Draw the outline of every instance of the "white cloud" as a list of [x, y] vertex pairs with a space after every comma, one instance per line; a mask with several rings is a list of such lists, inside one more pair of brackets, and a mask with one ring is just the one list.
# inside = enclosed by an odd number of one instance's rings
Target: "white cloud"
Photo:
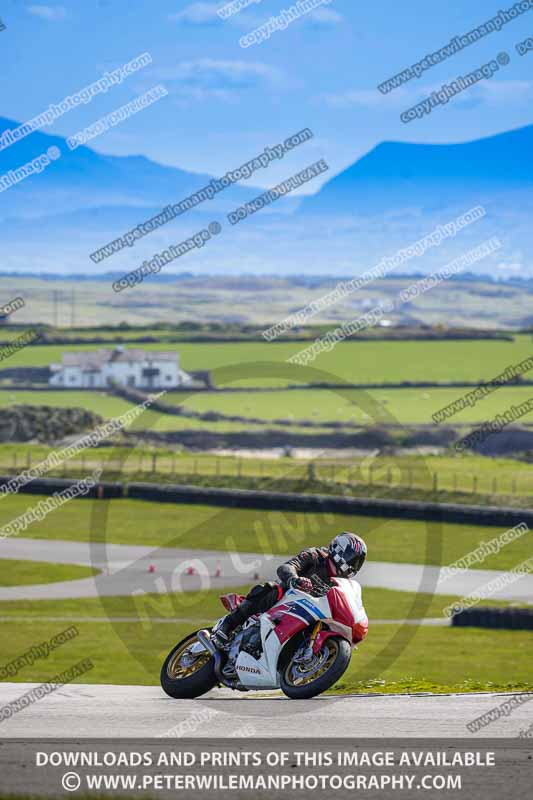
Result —
[[[438, 92], [444, 84], [451, 84], [452, 78], [441, 83], [423, 86], [411, 85], [401, 87], [386, 95], [381, 94], [377, 89], [355, 89], [323, 95], [320, 99], [333, 107], [344, 108], [357, 106], [376, 110], [399, 109], [405, 110], [428, 98], [434, 92]], [[483, 105], [496, 108], [523, 103], [533, 100], [533, 82], [524, 80], [506, 81], [487, 81], [478, 83], [452, 97], [446, 107], [458, 106], [470, 108]], [[436, 110], [445, 106], [435, 106]]]
[[478, 89], [486, 103], [494, 106], [511, 105], [515, 103], [521, 104], [533, 98], [533, 82], [522, 80], [511, 80], [507, 81], [487, 81], [479, 84]]
[[151, 72], [151, 77], [168, 82], [175, 82], [181, 93], [187, 93], [198, 98], [207, 96], [222, 97], [239, 90], [254, 88], [262, 84], [276, 84], [282, 75], [276, 68], [261, 62], [248, 62], [236, 60], [219, 60], [207, 58], [181, 62], [174, 66], [156, 69]]
[[219, 101], [227, 104], [225, 105], [238, 103], [238, 95], [234, 92], [222, 89], [208, 89], [197, 87], [187, 86], [179, 87], [172, 93], [177, 99], [178, 105], [185, 107], [189, 107], [195, 103], [200, 103], [208, 101]]
[[56, 21], [63, 20], [66, 16], [66, 9], [62, 6], [32, 5], [28, 7], [29, 13], [33, 15], [49, 21]]
[[309, 14], [309, 18], [315, 23], [321, 25], [335, 25], [341, 23], [343, 20], [343, 16], [335, 10], [327, 8], [318, 8]]
[[520, 272], [522, 269], [522, 265], [519, 263], [515, 263], [501, 262], [497, 265], [497, 269], [508, 272]]
[[344, 108], [354, 106], [377, 109], [377, 108], [404, 107], [407, 103], [414, 102], [405, 89], [401, 88], [396, 90], [393, 94], [385, 96], [376, 89], [355, 89], [337, 93], [327, 94], [323, 96], [323, 100], [330, 106]]
[[185, 7], [181, 12], [169, 15], [169, 19], [175, 22], [198, 26], [211, 25], [222, 22], [217, 13], [218, 4], [205, 2], [197, 2]]

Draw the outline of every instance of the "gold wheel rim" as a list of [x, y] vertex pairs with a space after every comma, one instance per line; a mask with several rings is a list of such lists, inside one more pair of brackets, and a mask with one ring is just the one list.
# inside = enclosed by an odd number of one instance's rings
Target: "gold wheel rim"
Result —
[[186, 651], [194, 644], [198, 641], [196, 637], [192, 637], [182, 644], [174, 653], [167, 666], [167, 674], [170, 679], [179, 680], [189, 677], [197, 672], [211, 660], [211, 654], [205, 652], [199, 655], [192, 664], [188, 665], [181, 664], [181, 660]]
[[335, 659], [338, 653], [338, 648], [336, 643], [329, 638], [322, 649], [321, 653], [327, 648], [327, 654], [322, 663], [317, 669], [302, 674], [295, 678], [292, 673], [294, 666], [291, 661], [285, 671], [285, 679], [288, 684], [298, 688], [312, 683], [328, 671]]

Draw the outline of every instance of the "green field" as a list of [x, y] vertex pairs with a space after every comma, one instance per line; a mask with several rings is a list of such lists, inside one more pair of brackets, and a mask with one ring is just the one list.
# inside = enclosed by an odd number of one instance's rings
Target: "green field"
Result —
[[[58, 391], [27, 391], [16, 389], [0, 391], [0, 407], [5, 407], [15, 404], [20, 404], [66, 408], [79, 407], [98, 414], [105, 419], [116, 417], [132, 408], [132, 404], [122, 399], [103, 392], [96, 392], [74, 391], [70, 392]], [[147, 418], [151, 412], [145, 412]]]
[[[191, 619], [191, 623], [210, 624], [224, 614], [224, 609], [220, 601], [220, 594], [229, 592], [246, 593], [250, 586], [243, 585], [235, 588], [211, 589], [199, 592], [177, 593], [165, 595], [146, 595], [141, 606], [133, 602], [131, 597], [111, 596], [103, 598], [92, 598], [61, 600], [36, 600], [0, 602], [0, 617], [4, 620], [23, 617], [32, 622], [45, 624], [50, 618], [69, 619], [88, 617], [108, 622], [110, 618], [131, 618], [132, 623], [138, 620], [141, 607], [154, 625], [165, 620]], [[363, 587], [365, 608], [370, 619], [400, 621], [413, 616], [412, 611], [414, 602], [424, 607], [425, 618], [442, 618], [444, 609], [459, 599], [453, 595], [434, 595], [367, 587]], [[495, 607], [503, 607], [511, 605], [504, 601], [490, 601], [486, 604]]]
[[[532, 355], [531, 335], [516, 335], [513, 342], [501, 341], [360, 341], [342, 342], [328, 353], [322, 353], [312, 365], [317, 372], [295, 365], [286, 365], [286, 360], [310, 343], [273, 343], [259, 342], [154, 344], [141, 345], [143, 349], [175, 351], [179, 353], [182, 367], [187, 370], [214, 370], [224, 367], [234, 367], [226, 377], [234, 385], [262, 385], [267, 373], [280, 384], [343, 380], [359, 383], [418, 381], [460, 381], [477, 382], [495, 377], [498, 373]], [[47, 366], [61, 361], [62, 352], [98, 349], [95, 345], [47, 346], [26, 347], [3, 362], [3, 366]], [[275, 364], [283, 365], [277, 371]], [[261, 366], [267, 362], [271, 367]]]
[[[0, 391], [0, 408], [15, 404], [37, 405], [63, 408], [80, 407], [98, 414], [104, 419], [115, 418], [133, 408], [134, 404], [103, 392], [65, 391], [26, 391], [17, 389], [8, 391]], [[208, 431], [223, 433], [238, 433], [243, 431], [243, 423], [238, 422], [216, 421], [205, 422], [197, 419], [163, 414], [147, 409], [126, 430], [148, 430], [160, 433], [185, 430]], [[246, 430], [261, 431], [281, 429], [278, 425], [246, 424]], [[309, 433], [309, 429], [295, 425], [290, 427], [291, 431], [297, 433]], [[327, 433], [327, 428], [319, 428], [312, 431]]]
[[[257, 423], [234, 421], [203, 421], [198, 419], [162, 414], [147, 409], [130, 428], [163, 432], [186, 430], [197, 430], [225, 433], [248, 431], [283, 430], [301, 434], [326, 433], [330, 430], [320, 423], [334, 423], [347, 433], [351, 430], [342, 426], [347, 424], [363, 428], [383, 423], [409, 425], [434, 424], [431, 415], [461, 397], [467, 390], [453, 389], [425, 389], [371, 390], [367, 391], [349, 390], [342, 396], [330, 390], [303, 390], [269, 392], [223, 393], [197, 393], [188, 397], [178, 393], [169, 394], [166, 400], [170, 405], [182, 405], [198, 413], [212, 412], [264, 421]], [[41, 405], [61, 408], [82, 407], [108, 419], [116, 417], [134, 407], [130, 402], [101, 392], [68, 391], [37, 391], [12, 390], [0, 392], [0, 408], [14, 404]], [[533, 387], [501, 388], [472, 407], [459, 412], [445, 424], [452, 425], [477, 425], [533, 398]], [[533, 423], [533, 411], [520, 418], [521, 425]], [[297, 424], [308, 420], [314, 422], [317, 427], [310, 428]], [[273, 420], [285, 420], [285, 425], [274, 424]]]
[[[367, 589], [363, 595], [370, 622], [369, 636], [354, 653], [350, 667], [334, 690], [338, 692], [361, 691], [387, 692], [412, 691], [530, 690], [533, 637], [527, 632], [400, 626], [400, 621], [415, 600], [414, 594]], [[177, 641], [197, 626], [207, 623], [222, 613], [215, 591], [188, 598], [187, 609], [188, 623], [165, 624], [149, 623], [148, 631], [134, 616], [130, 622], [109, 622], [108, 615], [126, 617], [132, 614], [131, 598], [105, 598], [105, 611], [100, 600], [23, 602], [0, 603], [0, 630], [3, 642], [2, 662], [7, 663], [36, 643], [53, 637], [68, 624], [75, 624], [80, 634], [59, 649], [46, 661], [38, 661], [20, 671], [14, 681], [43, 681], [83, 658], [91, 658], [95, 668], [84, 675], [79, 682], [154, 685], [158, 684], [160, 666], [166, 654]], [[438, 614], [441, 602], [453, 602], [452, 596], [438, 601], [432, 600], [427, 613]], [[165, 598], [173, 608], [180, 608], [181, 596]], [[398, 623], [372, 625], [372, 619], [397, 619]], [[100, 622], [82, 621], [87, 616], [101, 618]], [[509, 663], [509, 652], [514, 656]]]
[[[439, 565], [449, 564], [502, 532], [504, 528], [466, 525], [429, 523], [413, 520], [397, 520], [350, 515], [319, 514], [235, 509], [197, 505], [155, 503], [123, 499], [108, 501], [73, 500], [49, 514], [40, 522], [32, 523], [22, 535], [31, 538], [79, 541], [106, 541], [121, 544], [140, 544], [154, 546], [193, 548], [285, 555], [310, 546], [322, 545], [343, 529], [353, 530], [367, 538], [370, 560]], [[531, 555], [531, 532], [486, 558], [480, 567], [490, 569], [510, 569]], [[0, 499], [0, 521], [3, 526], [42, 499], [37, 495], [12, 495]]]
[[22, 585], [39, 584], [82, 579], [97, 574], [99, 570], [77, 565], [51, 564], [47, 562], [36, 562], [23, 560], [5, 559], [0, 559], [0, 587], [12, 587]]
[[[196, 394], [185, 401], [186, 407], [198, 412], [214, 411], [228, 415], [237, 415], [268, 420], [285, 419], [294, 422], [305, 419], [320, 422], [350, 423], [364, 426], [377, 423], [381, 420], [406, 424], [424, 424], [433, 423], [431, 415], [464, 395], [469, 390], [456, 388], [444, 389], [411, 389], [348, 391], [341, 395], [330, 390], [294, 390], [261, 393], [257, 392], [229, 394]], [[533, 397], [533, 387], [504, 388], [498, 390], [473, 406], [462, 410], [449, 420], [449, 424], [468, 423], [481, 423], [505, 411], [512, 405], [520, 405]], [[178, 405], [183, 403], [183, 395], [176, 393], [165, 398], [165, 402]], [[521, 418], [521, 424], [533, 421], [533, 411]], [[382, 416], [383, 411], [389, 414], [390, 420]]]

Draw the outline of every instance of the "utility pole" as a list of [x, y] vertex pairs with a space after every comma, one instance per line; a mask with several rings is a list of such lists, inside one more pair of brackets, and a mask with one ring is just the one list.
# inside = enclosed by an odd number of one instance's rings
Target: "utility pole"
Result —
[[59, 294], [58, 290], [53, 290], [53, 310], [54, 322], [54, 326], [57, 330], [58, 324], [58, 308]]
[[73, 288], [71, 292], [71, 322], [70, 327], [73, 328], [75, 327], [75, 289]]

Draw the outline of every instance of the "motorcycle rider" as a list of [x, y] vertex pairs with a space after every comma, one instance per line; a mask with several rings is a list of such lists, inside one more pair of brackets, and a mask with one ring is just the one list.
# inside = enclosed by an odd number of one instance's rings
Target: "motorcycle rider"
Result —
[[277, 602], [289, 588], [295, 588], [309, 593], [314, 587], [309, 577], [316, 576], [326, 583], [333, 577], [352, 578], [357, 574], [365, 562], [367, 550], [364, 540], [359, 536], [350, 532], [342, 532], [331, 541], [328, 547], [307, 548], [277, 568], [278, 582], [268, 582], [254, 586], [239, 606], [223, 618], [213, 631], [210, 639], [218, 648], [224, 648], [229, 642], [234, 631], [243, 624], [251, 616], [265, 612]]

